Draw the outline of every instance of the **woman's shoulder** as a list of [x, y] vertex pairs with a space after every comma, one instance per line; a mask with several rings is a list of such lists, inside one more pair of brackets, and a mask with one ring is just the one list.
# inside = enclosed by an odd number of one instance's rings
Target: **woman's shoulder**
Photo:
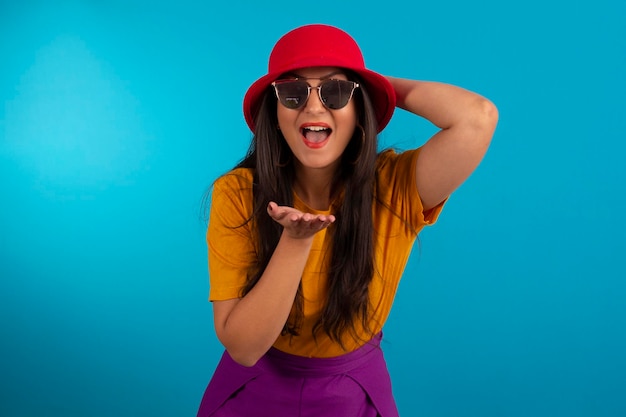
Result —
[[214, 182], [214, 188], [234, 188], [238, 189], [247, 188], [251, 188], [253, 183], [254, 174], [253, 169], [249, 168], [235, 168], [218, 177]]
[[214, 204], [217, 201], [230, 201], [230, 205], [234, 204], [238, 206], [246, 206], [251, 203], [253, 196], [253, 189], [254, 171], [250, 168], [235, 168], [219, 176], [213, 183], [211, 193]]
[[230, 218], [234, 216], [238, 221], [249, 217], [252, 209], [253, 191], [253, 181], [254, 173], [252, 169], [248, 168], [236, 168], [219, 176], [213, 183], [210, 195], [212, 211], [219, 212], [223, 218]]
[[379, 174], [386, 171], [394, 171], [400, 168], [411, 169], [414, 165], [420, 150], [420, 148], [412, 149], [404, 151], [399, 151], [393, 148], [389, 148], [381, 151], [378, 155], [376, 165], [376, 169]]

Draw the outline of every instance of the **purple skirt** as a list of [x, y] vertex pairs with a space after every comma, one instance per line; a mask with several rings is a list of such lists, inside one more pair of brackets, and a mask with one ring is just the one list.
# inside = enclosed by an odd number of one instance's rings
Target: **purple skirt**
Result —
[[197, 417], [321, 417], [379, 417], [398, 417], [398, 411], [393, 397], [390, 378], [380, 345], [382, 335], [380, 333], [367, 344], [354, 351], [338, 357], [328, 358], [309, 358], [288, 354], [272, 348], [251, 368], [237, 364], [225, 351], [204, 394]]

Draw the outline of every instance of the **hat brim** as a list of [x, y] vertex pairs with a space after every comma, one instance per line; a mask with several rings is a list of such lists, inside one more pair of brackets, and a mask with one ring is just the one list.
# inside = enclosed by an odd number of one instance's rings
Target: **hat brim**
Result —
[[[387, 125], [391, 119], [396, 106], [396, 97], [394, 88], [388, 80], [383, 76], [373, 71], [363, 68], [345, 68], [355, 73], [361, 78], [363, 84], [361, 88], [365, 89], [369, 95], [375, 110], [378, 128], [378, 132], [381, 132]], [[273, 72], [261, 77], [252, 84], [245, 95], [243, 103], [243, 110], [245, 119], [251, 131], [255, 133], [255, 119], [260, 107], [261, 99], [264, 93], [271, 83], [284, 73]], [[329, 66], [327, 63], [322, 66]]]

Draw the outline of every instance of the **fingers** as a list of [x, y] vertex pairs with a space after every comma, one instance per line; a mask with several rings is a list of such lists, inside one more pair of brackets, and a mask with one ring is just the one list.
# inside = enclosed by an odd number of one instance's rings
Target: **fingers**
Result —
[[269, 202], [267, 211], [269, 215], [276, 221], [280, 223], [284, 219], [291, 214], [290, 218], [288, 220], [296, 221], [300, 216], [298, 211], [289, 207], [282, 206], [278, 206], [275, 202]]
[[279, 206], [274, 202], [269, 202], [267, 210], [268, 214], [277, 222], [282, 225], [289, 234], [294, 237], [309, 237], [332, 224], [336, 219], [334, 215], [324, 215], [320, 214], [304, 213], [294, 208], [285, 206]]
[[289, 216], [289, 221], [295, 226], [312, 229], [322, 230], [320, 229], [326, 227], [332, 223], [328, 216], [320, 215], [315, 215], [308, 213], [304, 213], [300, 216]]

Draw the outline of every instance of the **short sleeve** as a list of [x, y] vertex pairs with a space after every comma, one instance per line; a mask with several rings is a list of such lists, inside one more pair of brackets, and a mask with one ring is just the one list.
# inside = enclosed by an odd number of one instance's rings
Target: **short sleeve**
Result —
[[240, 297], [243, 288], [252, 269], [257, 263], [257, 257], [252, 230], [252, 175], [246, 170], [236, 170], [215, 181], [212, 192], [210, 214], [206, 237], [207, 241], [210, 285], [209, 294], [209, 301], [225, 300]]
[[425, 211], [420, 197], [418, 193], [415, 174], [417, 161], [421, 147], [400, 153], [393, 150], [385, 150], [379, 157], [377, 165], [377, 183], [376, 188], [377, 198], [410, 225], [412, 229], [418, 232], [426, 225], [431, 225], [436, 222], [446, 200], [442, 201], [439, 205]]

